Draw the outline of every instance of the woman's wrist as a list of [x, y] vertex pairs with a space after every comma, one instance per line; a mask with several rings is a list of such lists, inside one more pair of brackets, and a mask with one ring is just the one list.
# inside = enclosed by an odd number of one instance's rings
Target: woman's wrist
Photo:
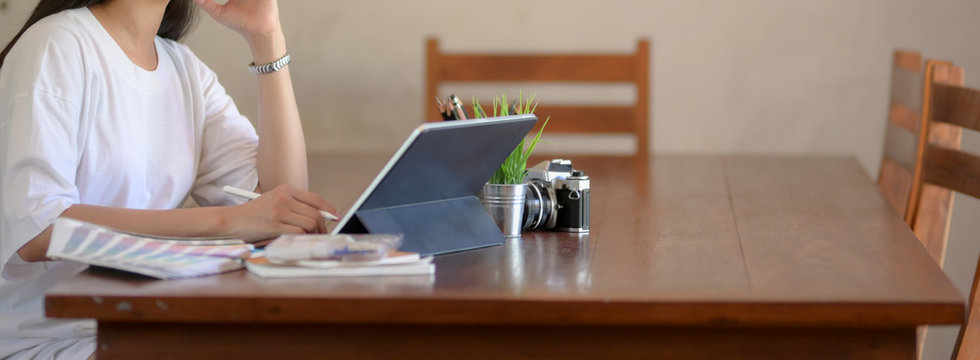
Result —
[[234, 231], [234, 227], [231, 220], [234, 218], [233, 212], [237, 206], [216, 206], [204, 208], [209, 210], [206, 222], [210, 232], [216, 236], [235, 236]]
[[251, 50], [254, 64], [264, 64], [273, 62], [279, 59], [285, 55], [287, 50], [283, 33], [279, 30], [271, 33], [254, 35], [247, 37], [247, 41]]

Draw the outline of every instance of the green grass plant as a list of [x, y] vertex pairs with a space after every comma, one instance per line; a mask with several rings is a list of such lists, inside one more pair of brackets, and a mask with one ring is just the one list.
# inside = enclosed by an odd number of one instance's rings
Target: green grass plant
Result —
[[[526, 165], [528, 160], [539, 141], [544, 129], [550, 119], [550, 115], [545, 121], [535, 136], [529, 142], [526, 138], [520, 142], [504, 161], [487, 182], [493, 184], [523, 184], [527, 173]], [[520, 92], [519, 97], [512, 107], [505, 94], [493, 98], [492, 108], [494, 117], [501, 116], [533, 114], [537, 107], [538, 103], [533, 95], [525, 99]], [[487, 114], [477, 99], [473, 98], [473, 112], [477, 118], [486, 118]]]

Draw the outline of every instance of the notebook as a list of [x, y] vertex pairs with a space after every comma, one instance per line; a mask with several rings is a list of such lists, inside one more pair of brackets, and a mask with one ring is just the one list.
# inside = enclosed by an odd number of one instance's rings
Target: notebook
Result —
[[400, 250], [419, 253], [423, 256], [446, 253], [502, 244], [505, 237], [483, 208], [476, 195], [499, 166], [536, 123], [537, 117], [532, 114], [481, 119], [424, 123], [414, 130], [333, 229], [333, 233], [400, 233], [404, 235], [404, 241]]

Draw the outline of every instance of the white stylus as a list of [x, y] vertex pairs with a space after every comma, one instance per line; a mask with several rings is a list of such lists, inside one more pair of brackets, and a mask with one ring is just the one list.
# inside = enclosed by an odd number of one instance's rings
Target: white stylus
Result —
[[[229, 194], [242, 197], [251, 200], [258, 198], [260, 194], [246, 190], [231, 186], [224, 186], [223, 191]], [[320, 209], [320, 213], [323, 218], [334, 221], [339, 219], [334, 215]]]

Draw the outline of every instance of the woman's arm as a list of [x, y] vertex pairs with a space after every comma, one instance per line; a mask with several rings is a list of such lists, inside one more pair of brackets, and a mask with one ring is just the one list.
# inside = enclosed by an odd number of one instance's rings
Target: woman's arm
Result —
[[[298, 112], [288, 66], [276, 72], [257, 76], [259, 109], [258, 130], [259, 139], [257, 165], [260, 186], [269, 189], [282, 184], [286, 184], [302, 189], [308, 189], [308, 176], [305, 140]], [[264, 64], [277, 60], [286, 53], [283, 37], [281, 31], [270, 38], [257, 39], [250, 42], [256, 64]]]
[[[256, 199], [237, 206], [188, 208], [172, 210], [143, 210], [76, 204], [64, 211], [61, 216], [89, 222], [125, 231], [164, 236], [193, 237], [204, 236], [228, 236], [249, 241], [265, 240], [286, 233], [323, 233], [327, 228], [318, 210], [325, 209], [334, 212], [333, 208], [321, 198], [315, 194], [289, 186], [279, 186]], [[49, 226], [17, 251], [24, 261], [45, 261], [53, 226]]]
[[[278, 71], [257, 76], [259, 112], [258, 125], [259, 140], [257, 166], [260, 188], [270, 189], [280, 185], [288, 185], [301, 189], [308, 189], [308, 181], [305, 142], [289, 72], [288, 66]], [[260, 65], [274, 62], [286, 54], [287, 50], [278, 15], [278, 6], [276, 0], [231, 0], [221, 6], [212, 0], [195, 0], [199, 6], [219, 22], [241, 34], [249, 44], [253, 57], [254, 64]]]

